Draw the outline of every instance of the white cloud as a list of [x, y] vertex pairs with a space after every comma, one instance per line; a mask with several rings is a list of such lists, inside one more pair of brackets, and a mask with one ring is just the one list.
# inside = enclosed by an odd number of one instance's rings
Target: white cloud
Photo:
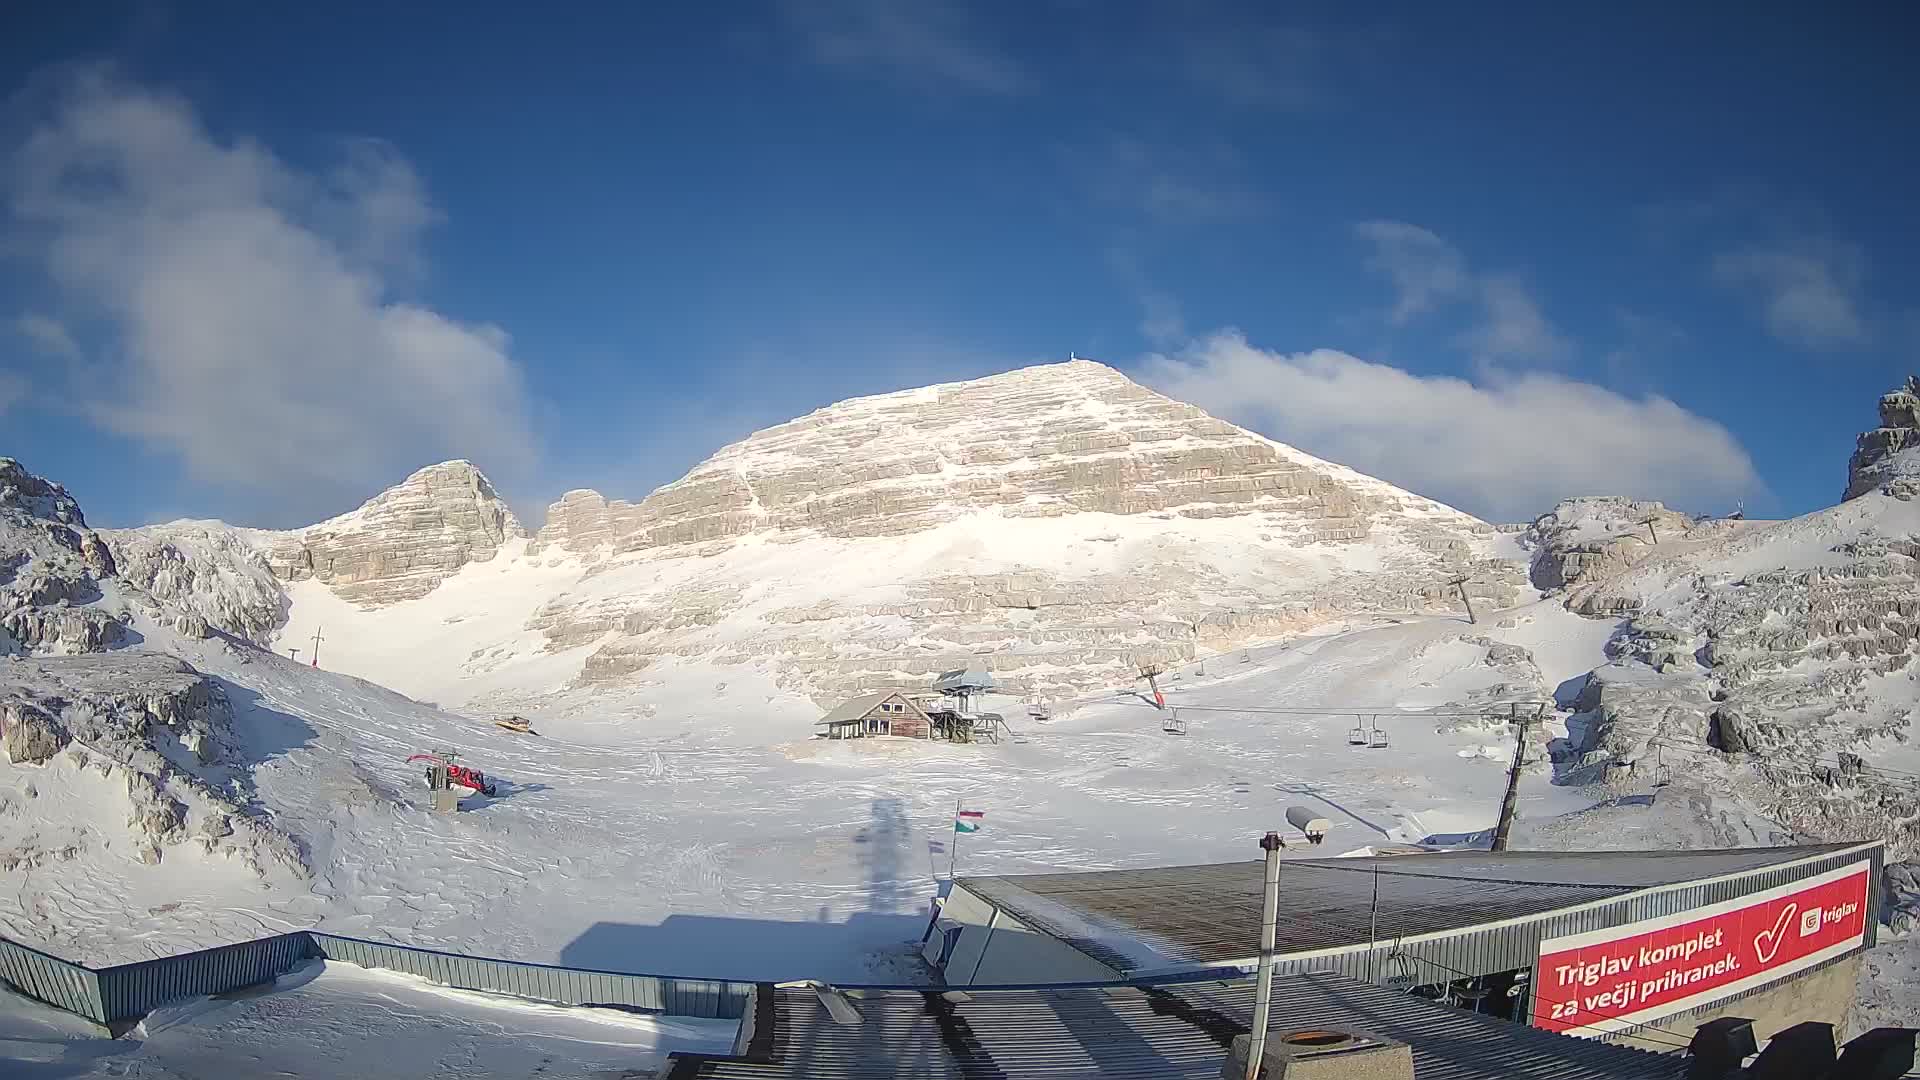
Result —
[[1560, 361], [1571, 355], [1571, 346], [1546, 317], [1529, 291], [1516, 279], [1503, 276], [1482, 277], [1477, 284], [1483, 314], [1481, 320], [1463, 336], [1462, 341], [1472, 355], [1483, 361]]
[[1763, 303], [1764, 319], [1770, 333], [1787, 343], [1816, 348], [1861, 344], [1871, 337], [1856, 294], [1863, 274], [1863, 258], [1853, 249], [1837, 248], [1824, 254], [1809, 250], [1753, 249], [1722, 254], [1713, 261], [1713, 275], [1720, 284], [1756, 295]]
[[992, 95], [1013, 95], [1027, 88], [1029, 80], [1017, 62], [977, 36], [963, 8], [943, 0], [791, 0], [783, 6], [789, 23], [816, 62], [841, 69], [870, 72], [910, 84], [939, 86]]
[[1571, 355], [1571, 345], [1550, 321], [1523, 282], [1511, 275], [1475, 273], [1462, 253], [1431, 230], [1403, 222], [1373, 221], [1356, 225], [1355, 232], [1373, 248], [1365, 265], [1388, 278], [1395, 286], [1396, 301], [1387, 318], [1395, 325], [1403, 325], [1415, 317], [1454, 303], [1473, 302], [1481, 308], [1479, 316], [1458, 342], [1483, 364], [1511, 361], [1560, 361]]
[[38, 350], [57, 359], [71, 361], [80, 359], [82, 354], [78, 345], [64, 324], [50, 317], [29, 312], [18, 317], [15, 322], [15, 329], [35, 345]]
[[1181, 355], [1150, 358], [1142, 375], [1165, 392], [1292, 445], [1492, 520], [1522, 520], [1545, 511], [1563, 497], [1593, 494], [1619, 494], [1714, 510], [1763, 489], [1748, 454], [1725, 428], [1656, 395], [1637, 399], [1553, 373], [1502, 375], [1479, 383], [1455, 377], [1419, 375], [1329, 349], [1291, 355], [1261, 350], [1230, 331], [1196, 343]]
[[355, 144], [337, 170], [321, 176], [300, 172], [251, 139], [224, 140], [207, 131], [188, 104], [93, 71], [70, 77], [30, 104], [39, 122], [9, 156], [4, 189], [11, 217], [73, 309], [87, 313], [113, 341], [100, 362], [67, 390], [99, 425], [177, 454], [195, 479], [250, 491], [251, 503], [287, 522], [347, 504], [425, 462], [461, 455], [510, 471], [531, 453], [520, 370], [509, 354], [507, 335], [495, 326], [459, 322], [393, 295], [395, 282], [419, 268], [419, 234], [435, 216], [406, 162], [376, 144]]
[[1389, 319], [1399, 325], [1467, 292], [1472, 281], [1464, 255], [1430, 230], [1409, 224], [1391, 221], [1371, 221], [1355, 226], [1357, 234], [1373, 246], [1373, 252], [1365, 262], [1368, 267], [1390, 278], [1398, 294]]

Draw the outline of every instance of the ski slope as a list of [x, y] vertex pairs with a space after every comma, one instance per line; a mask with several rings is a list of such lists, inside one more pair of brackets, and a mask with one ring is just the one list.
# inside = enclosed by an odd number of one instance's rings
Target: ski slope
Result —
[[[1254, 857], [1256, 840], [1295, 802], [1322, 811], [1335, 827], [1318, 854], [1483, 830], [1494, 823], [1511, 738], [1503, 727], [1439, 732], [1431, 719], [1383, 718], [1391, 744], [1382, 750], [1348, 745], [1349, 710], [1423, 708], [1461, 699], [1512, 674], [1487, 664], [1485, 640], [1554, 645], [1538, 677], [1540, 693], [1599, 662], [1611, 626], [1541, 603], [1470, 625], [1455, 617], [1375, 624], [1221, 657], [1171, 673], [1163, 685], [1191, 723], [1187, 736], [1164, 734], [1157, 712], [1128, 687], [1082, 701], [1050, 724], [1032, 725], [1010, 709], [1019, 737], [1001, 744], [952, 745], [914, 740], [814, 741], [811, 709], [770, 709], [760, 693], [714, 698], [710, 688], [729, 672], [688, 663], [662, 680], [707, 690], [667, 696], [709, 709], [638, 725], [564, 706], [532, 717], [542, 737], [516, 735], [275, 654], [168, 637], [165, 627], [143, 626], [145, 636], [228, 683], [238, 727], [255, 741], [253, 775], [261, 807], [307, 851], [312, 880], [201, 875], [204, 884], [182, 886], [203, 856], [190, 846], [170, 848], [161, 867], [70, 862], [40, 869], [0, 902], [4, 930], [97, 965], [299, 927], [508, 958], [607, 969], [731, 978], [909, 981], [925, 977], [913, 955], [936, 883], [952, 862], [962, 874], [1099, 869]], [[406, 756], [445, 746], [501, 783], [498, 799], [472, 798], [458, 816], [427, 813], [423, 778]], [[1542, 771], [1522, 789], [1523, 825], [1588, 807], [1593, 796], [1549, 786]], [[951, 814], [957, 804], [986, 812], [986, 827], [952, 851]], [[29, 780], [33, 768], [0, 766], [0, 789]], [[84, 908], [69, 903], [85, 883], [117, 879], [120, 890], [91, 889]]]

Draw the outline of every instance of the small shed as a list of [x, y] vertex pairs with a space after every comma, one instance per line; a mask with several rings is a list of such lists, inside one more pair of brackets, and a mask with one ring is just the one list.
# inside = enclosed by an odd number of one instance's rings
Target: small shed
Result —
[[929, 738], [931, 725], [927, 713], [902, 690], [872, 693], [851, 699], [841, 704], [815, 724], [822, 729], [821, 736], [834, 739], [859, 738], [889, 735], [920, 738]]

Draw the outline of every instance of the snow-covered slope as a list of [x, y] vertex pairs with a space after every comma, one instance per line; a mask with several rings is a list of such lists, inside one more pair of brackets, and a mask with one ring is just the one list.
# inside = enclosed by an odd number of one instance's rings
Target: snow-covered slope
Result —
[[[750, 693], [697, 702], [658, 725], [671, 739], [585, 715], [546, 720], [539, 737], [517, 735], [415, 702], [362, 681], [226, 642], [188, 640], [136, 616], [134, 629], [214, 682], [231, 705], [236, 790], [247, 794], [231, 823], [256, 822], [288, 840], [300, 863], [256, 873], [224, 846], [203, 849], [198, 808], [145, 865], [124, 825], [125, 806], [81, 738], [47, 762], [0, 766], [0, 793], [15, 809], [8, 826], [50, 838], [81, 837], [76, 849], [32, 866], [15, 893], [0, 889], [0, 932], [102, 962], [300, 927], [580, 966], [746, 977], [919, 978], [910, 956], [937, 873], [945, 873], [955, 801], [987, 810], [989, 826], [956, 854], [963, 871], [1017, 872], [1239, 858], [1288, 803], [1334, 807], [1336, 850], [1487, 829], [1497, 808], [1509, 735], [1500, 725], [1387, 718], [1389, 748], [1356, 748], [1346, 739], [1353, 717], [1319, 709], [1423, 707], [1523, 690], [1533, 697], [1595, 658], [1611, 626], [1536, 604], [1476, 628], [1453, 616], [1373, 624], [1174, 669], [1165, 683], [1192, 723], [1184, 738], [1163, 733], [1156, 711], [1131, 694], [1101, 694], [1001, 745], [785, 740], [753, 725], [761, 702]], [[448, 746], [499, 783], [499, 798], [473, 800], [461, 815], [432, 815], [408, 753]], [[1580, 793], [1552, 789], [1543, 773], [1529, 782], [1523, 805], [1529, 820], [1588, 805]], [[1506, 645], [1557, 642], [1544, 668]], [[137, 663], [138, 652], [72, 659]]]

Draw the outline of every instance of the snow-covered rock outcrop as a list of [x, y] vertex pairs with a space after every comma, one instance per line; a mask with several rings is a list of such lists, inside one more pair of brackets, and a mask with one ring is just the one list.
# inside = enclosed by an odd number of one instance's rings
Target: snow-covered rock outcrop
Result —
[[115, 558], [119, 577], [143, 591], [153, 602], [151, 613], [193, 637], [207, 636], [194, 627], [215, 629], [263, 646], [284, 622], [288, 599], [262, 553], [244, 534], [220, 522], [179, 521], [168, 524], [102, 532]]
[[422, 468], [349, 513], [288, 533], [253, 533], [265, 548], [267, 562], [276, 576], [288, 582], [312, 578], [331, 586], [339, 596], [365, 608], [423, 597], [467, 563], [490, 561], [506, 541], [526, 534], [485, 476], [469, 462], [460, 459]]
[[1920, 494], [1920, 376], [1909, 376], [1903, 385], [1883, 396], [1879, 403], [1880, 426], [1858, 436], [1856, 449], [1849, 463], [1849, 479], [1844, 498], [1849, 500], [1876, 489], [1895, 498], [1911, 499]]
[[49, 858], [75, 859], [116, 849], [148, 865], [162, 862], [168, 849], [192, 842], [202, 854], [221, 850], [256, 874], [265, 875], [275, 866], [299, 875], [306, 873], [296, 845], [249, 811], [251, 780], [227, 695], [219, 683], [174, 657], [131, 649], [108, 654], [17, 659], [7, 664], [0, 682], [0, 742], [8, 762], [58, 774], [84, 770], [113, 783], [98, 795], [120, 805], [124, 828], [51, 833], [31, 813], [0, 814], [12, 821], [0, 824], [0, 870], [36, 865]]
[[1664, 531], [1666, 540], [1675, 540], [1695, 526], [1695, 520], [1656, 501], [1637, 501], [1619, 497], [1583, 497], [1564, 500], [1525, 529], [1523, 541], [1533, 553], [1531, 576], [1535, 586], [1545, 592], [1617, 575], [1655, 550]]
[[1731, 524], [1717, 536], [1693, 532], [1673, 549], [1570, 592], [1567, 605], [1579, 611], [1627, 611], [1632, 619], [1615, 644], [1615, 663], [1593, 673], [1555, 765], [1569, 781], [1599, 777], [1611, 765], [1668, 764], [1670, 771], [1741, 792], [1788, 836], [1840, 839], [1885, 836], [1893, 859], [1920, 855], [1920, 790], [1910, 778], [1920, 767], [1912, 751], [1920, 681], [1920, 506], [1883, 483], [1833, 508], [1784, 522]]
[[82, 511], [63, 486], [33, 475], [14, 459], [0, 457], [0, 656], [28, 652], [88, 652], [110, 647], [126, 640], [126, 625], [96, 602], [102, 597], [99, 581], [114, 575], [116, 565], [106, 542], [87, 525]]

